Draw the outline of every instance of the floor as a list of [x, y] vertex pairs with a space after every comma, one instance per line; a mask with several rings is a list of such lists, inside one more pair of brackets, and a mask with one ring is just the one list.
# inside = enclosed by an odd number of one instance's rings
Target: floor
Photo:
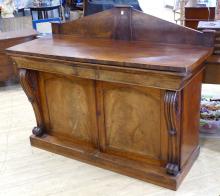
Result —
[[92, 166], [67, 158], [38, 149], [30, 146], [29, 137], [32, 128], [35, 124], [34, 116], [31, 106], [21, 88], [17, 85], [8, 87], [0, 87], [0, 196], [92, 196], [199, 196], [220, 196], [220, 139], [209, 139], [205, 138], [201, 139], [201, 153], [198, 159], [178, 190], [176, 192], [112, 172]]
[[220, 85], [204, 84], [202, 86], [202, 94], [205, 96], [216, 98], [220, 98]]

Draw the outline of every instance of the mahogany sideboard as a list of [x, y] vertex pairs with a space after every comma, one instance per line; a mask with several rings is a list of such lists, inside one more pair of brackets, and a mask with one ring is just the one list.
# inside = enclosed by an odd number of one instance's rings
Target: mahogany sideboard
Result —
[[15, 79], [16, 75], [16, 71], [11, 61], [8, 57], [5, 52], [5, 49], [14, 45], [19, 44], [24, 42], [29, 41], [35, 38], [36, 36], [36, 32], [33, 30], [18, 30], [20, 31], [1, 32], [0, 33], [0, 82], [2, 82], [6, 81], [10, 79]]
[[115, 8], [70, 22], [53, 24], [53, 35], [8, 48], [7, 52], [16, 63], [19, 70], [20, 82], [32, 105], [36, 116], [37, 126], [33, 128], [33, 134], [30, 139], [33, 146], [76, 159], [101, 167], [165, 187], [176, 190], [196, 159], [199, 154], [199, 120], [201, 85], [205, 64], [203, 63], [213, 52], [213, 34], [196, 31], [174, 24], [140, 12], [129, 7], [119, 6]]

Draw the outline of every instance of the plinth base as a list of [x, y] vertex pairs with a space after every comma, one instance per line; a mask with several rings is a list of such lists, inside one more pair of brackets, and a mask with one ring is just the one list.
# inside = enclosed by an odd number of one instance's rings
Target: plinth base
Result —
[[86, 146], [82, 146], [77, 144], [73, 144], [67, 141], [62, 141], [53, 136], [45, 134], [41, 137], [37, 137], [33, 135], [30, 137], [31, 145], [35, 147], [39, 148], [55, 153], [81, 161], [87, 163], [122, 174], [142, 180], [151, 183], [168, 188], [176, 191], [178, 187], [183, 179], [190, 169], [199, 154], [200, 148], [197, 148], [192, 154], [186, 165], [183, 168], [180, 173], [176, 176], [172, 176], [166, 173], [166, 169], [162, 167], [157, 167], [137, 162], [138, 161], [129, 160], [124, 158], [109, 154], [100, 152], [96, 149]]

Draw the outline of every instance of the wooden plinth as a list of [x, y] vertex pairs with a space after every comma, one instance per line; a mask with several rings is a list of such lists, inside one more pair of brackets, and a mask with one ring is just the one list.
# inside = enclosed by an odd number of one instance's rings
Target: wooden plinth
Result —
[[174, 190], [177, 190], [180, 184], [188, 172], [199, 155], [200, 149], [199, 147], [192, 153], [189, 159], [190, 160], [184, 167], [181, 172], [177, 176], [173, 176], [167, 175], [166, 170], [159, 167], [152, 166], [148, 165], [144, 165], [137, 162], [107, 154], [101, 152], [94, 149], [89, 148], [85, 146], [84, 147], [77, 145], [72, 144], [67, 141], [60, 140], [55, 137], [44, 134], [41, 138], [34, 136], [35, 135], [30, 136], [31, 145], [35, 147], [39, 148], [55, 153], [75, 159], [82, 161], [89, 164], [116, 172], [148, 182]]

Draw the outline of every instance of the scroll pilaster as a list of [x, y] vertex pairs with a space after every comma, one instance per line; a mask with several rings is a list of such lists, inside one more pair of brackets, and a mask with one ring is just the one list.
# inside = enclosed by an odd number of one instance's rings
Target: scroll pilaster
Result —
[[168, 174], [176, 176], [179, 172], [180, 171], [179, 150], [179, 138], [180, 128], [179, 119], [180, 114], [179, 99], [180, 98], [178, 92], [172, 91], [166, 91], [165, 94], [164, 98], [165, 116], [166, 124], [168, 132], [168, 162], [166, 166], [167, 172]]
[[35, 136], [41, 136], [43, 133], [43, 119], [40, 101], [40, 99], [38, 87], [38, 79], [37, 72], [24, 69], [19, 69], [19, 73], [20, 83], [28, 98], [32, 105], [35, 115], [37, 123], [37, 127], [34, 127], [32, 131]]

